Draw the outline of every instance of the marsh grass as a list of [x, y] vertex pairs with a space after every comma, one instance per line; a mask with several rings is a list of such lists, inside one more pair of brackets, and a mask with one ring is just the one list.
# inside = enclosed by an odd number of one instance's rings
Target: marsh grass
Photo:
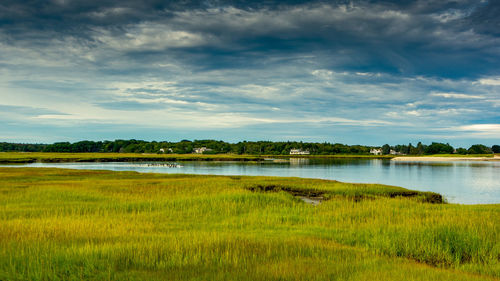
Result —
[[207, 155], [203, 154], [152, 154], [130, 153], [64, 153], [26, 152], [0, 152], [0, 163], [9, 164], [18, 164], [40, 162], [50, 163], [67, 162], [122, 162], [145, 161], [259, 161], [264, 159], [260, 156], [250, 155], [222, 154]]
[[375, 159], [389, 159], [394, 157], [389, 155], [356, 155], [352, 154], [348, 155], [339, 154], [335, 155], [301, 155], [300, 157], [296, 155], [249, 155], [227, 154], [151, 154], [129, 153], [59, 153], [37, 152], [0, 152], [0, 163], [7, 164], [18, 164], [40, 162], [48, 163], [71, 162], [122, 162], [145, 161], [245, 161], [249, 162], [254, 161], [262, 161], [267, 158], [352, 158]]
[[[497, 280], [500, 276], [500, 205], [425, 204], [429, 195], [392, 186], [342, 183], [333, 181], [293, 178], [147, 174], [123, 172], [31, 168], [0, 168], [0, 280]], [[327, 199], [317, 206], [306, 204], [296, 197], [297, 193], [320, 194]]]
[[[153, 154], [127, 153], [61, 153], [39, 152], [0, 152], [0, 163], [5, 164], [21, 164], [39, 162], [49, 163], [72, 162], [122, 162], [145, 161], [245, 161], [249, 162], [256, 161], [262, 161], [267, 158], [276, 159], [300, 158], [321, 159], [391, 159], [397, 157], [393, 155], [369, 155], [347, 154], [321, 155], [248, 155], [226, 154]], [[412, 157], [421, 157], [423, 161], [427, 157], [465, 158], [481, 157], [486, 158], [493, 158], [494, 154], [472, 154], [468, 155], [452, 154], [436, 154], [434, 155], [412, 155]]]

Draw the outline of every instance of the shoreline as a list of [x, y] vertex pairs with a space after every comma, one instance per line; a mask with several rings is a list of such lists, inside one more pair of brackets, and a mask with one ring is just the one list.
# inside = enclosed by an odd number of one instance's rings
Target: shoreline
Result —
[[347, 159], [389, 159], [394, 156], [366, 155], [347, 155], [343, 154], [335, 155], [253, 155], [245, 154], [241, 155], [235, 154], [149, 154], [127, 153], [71, 153], [61, 152], [57, 153], [41, 152], [0, 152], [0, 163], [5, 164], [13, 164], [36, 163], [36, 162], [47, 163], [80, 162], [143, 162], [152, 161], [156, 162], [169, 161], [240, 161], [244, 162], [255, 161], [259, 162], [264, 161], [269, 158], [276, 159], [294, 159], [298, 158], [317, 159], [332, 159], [336, 158]]
[[381, 159], [408, 162], [417, 162], [422, 161], [431, 162], [466, 161], [500, 161], [500, 154], [493, 155], [492, 157], [476, 156], [440, 156], [436, 155], [426, 156], [406, 156], [384, 155], [335, 154], [333, 155], [250, 155], [246, 154], [242, 155], [234, 154], [154, 154], [122, 153], [58, 153], [36, 152], [0, 152], [0, 164], [49, 163], [84, 162], [141, 162], [188, 161], [227, 161], [258, 162], [272, 160], [270, 159], [287, 161], [291, 159]]
[[430, 162], [437, 162], [460, 161], [500, 161], [500, 155], [495, 155], [492, 157], [450, 157], [428, 156], [400, 156], [392, 158], [391, 161], [412, 162], [419, 162], [423, 161]]

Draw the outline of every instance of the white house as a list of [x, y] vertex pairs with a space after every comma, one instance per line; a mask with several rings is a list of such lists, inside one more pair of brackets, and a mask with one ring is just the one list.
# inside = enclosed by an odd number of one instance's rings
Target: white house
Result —
[[370, 150], [370, 153], [376, 155], [381, 155], [382, 153], [382, 149], [378, 149], [374, 148]]
[[403, 155], [403, 153], [399, 152], [396, 151], [391, 149], [390, 152], [391, 155]]
[[204, 152], [208, 152], [213, 150], [211, 149], [206, 147], [203, 147], [199, 148], [194, 148], [194, 153], [199, 154], [203, 154]]
[[311, 153], [307, 150], [295, 149], [291, 149], [290, 151], [290, 155], [308, 155]]

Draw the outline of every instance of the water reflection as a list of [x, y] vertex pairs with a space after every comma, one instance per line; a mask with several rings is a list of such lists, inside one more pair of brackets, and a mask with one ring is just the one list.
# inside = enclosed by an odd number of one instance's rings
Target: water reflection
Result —
[[310, 159], [306, 158], [290, 158], [289, 161], [290, 165], [306, 165], [310, 164]]
[[465, 161], [445, 162], [399, 162], [382, 159], [319, 159], [293, 158], [285, 161], [241, 162], [205, 162], [201, 161], [185, 162], [179, 162], [180, 167], [155, 166], [143, 165], [146, 163], [38, 163], [28, 164], [28, 166], [41, 167], [57, 167], [83, 169], [105, 169], [121, 171], [130, 170], [141, 172], [205, 174], [234, 175], [286, 176], [331, 179], [348, 182], [369, 183], [378, 183], [401, 186], [411, 189], [437, 192], [443, 194], [450, 202], [467, 204], [490, 203], [500, 203], [500, 162], [469, 162]]

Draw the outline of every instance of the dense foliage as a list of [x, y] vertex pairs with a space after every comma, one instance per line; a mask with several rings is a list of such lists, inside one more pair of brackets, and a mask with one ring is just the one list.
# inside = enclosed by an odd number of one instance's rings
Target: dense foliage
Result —
[[[147, 141], [131, 139], [132, 140], [99, 141], [59, 142], [51, 144], [38, 144], [0, 143], [0, 151], [43, 152], [66, 152], [71, 153], [88, 152], [129, 153], [169, 153], [182, 154], [193, 153], [196, 148], [207, 147], [203, 154], [216, 154], [225, 153], [261, 155], [288, 155], [291, 149], [298, 149], [309, 152], [314, 155], [353, 154], [370, 154], [370, 150], [378, 147], [355, 145], [349, 145], [337, 143], [332, 144], [327, 142], [321, 143], [296, 142], [246, 141], [235, 143], [213, 140], [183, 140], [179, 142], [167, 142]], [[407, 154], [412, 155], [435, 154], [479, 154], [500, 153], [500, 146], [495, 145], [491, 148], [483, 145], [473, 145], [469, 149], [461, 148], [456, 149], [448, 144], [434, 142], [429, 145], [425, 145], [420, 142], [415, 147], [411, 144], [390, 146], [388, 143], [381, 147], [382, 154]]]
[[493, 145], [492, 148], [493, 153], [500, 153], [500, 145]]
[[492, 153], [492, 149], [486, 146], [479, 144], [475, 144], [477, 145], [473, 145], [468, 149], [468, 153], [473, 154], [488, 154]]

